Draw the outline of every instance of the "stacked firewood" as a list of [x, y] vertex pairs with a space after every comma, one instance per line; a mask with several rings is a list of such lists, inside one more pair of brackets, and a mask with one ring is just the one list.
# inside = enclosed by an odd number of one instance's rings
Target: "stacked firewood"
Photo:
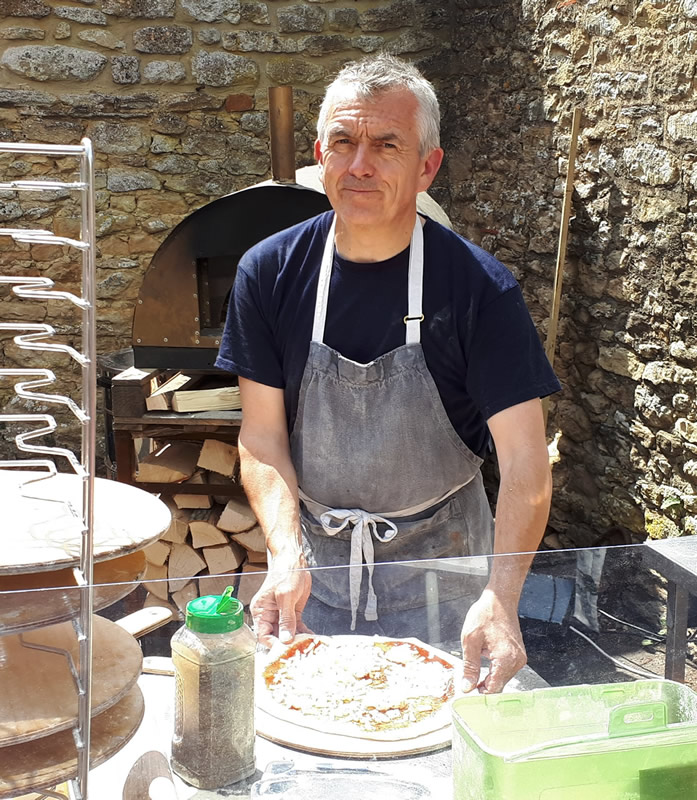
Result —
[[[262, 582], [268, 566], [263, 533], [241, 489], [235, 496], [215, 494], [215, 488], [237, 484], [238, 452], [234, 445], [212, 439], [202, 442], [174, 441], [157, 448], [139, 463], [136, 480], [142, 482], [177, 483], [182, 490], [162, 499], [169, 507], [172, 514], [172, 524], [159, 540], [145, 549], [147, 563], [143, 582], [149, 593], [145, 605], [170, 605], [183, 612], [188, 601], [203, 594], [221, 594], [228, 584], [236, 587], [235, 595], [247, 606]], [[206, 484], [211, 486], [212, 494], [187, 492], [187, 486]]]

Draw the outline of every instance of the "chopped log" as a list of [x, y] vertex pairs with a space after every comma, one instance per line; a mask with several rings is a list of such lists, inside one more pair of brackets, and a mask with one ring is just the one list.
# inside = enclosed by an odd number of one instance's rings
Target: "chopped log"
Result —
[[[167, 608], [172, 612], [173, 618], [178, 619], [180, 615], [178, 610], [175, 605], [174, 605], [168, 601], [158, 597], [153, 592], [148, 592], [143, 605], [145, 608], [154, 607]], [[166, 581], [162, 584], [166, 586]]]
[[235, 386], [224, 387], [186, 391], [175, 391], [172, 396], [172, 409], [177, 412], [194, 412], [220, 410], [239, 410], [241, 406], [239, 387]]
[[169, 556], [170, 550], [170, 546], [165, 542], [157, 540], [143, 549], [144, 551], [146, 559], [149, 563], [161, 566], [165, 564]]
[[168, 585], [167, 581], [168, 573], [168, 567], [157, 565], [146, 562], [146, 566], [143, 578], [143, 585], [154, 595], [161, 600], [168, 601]]
[[248, 562], [244, 564], [240, 577], [239, 586], [236, 597], [244, 606], [248, 606], [254, 596], [260, 589], [266, 577], [268, 570], [267, 564], [255, 564]]
[[124, 417], [140, 417], [146, 411], [145, 399], [150, 381], [156, 371], [151, 369], [144, 370], [134, 367], [130, 367], [111, 378], [111, 397], [112, 409], [115, 416]]
[[187, 544], [182, 544], [178, 545], [174, 545], [171, 551], [167, 567], [167, 571], [169, 580], [169, 588], [172, 593], [176, 592], [183, 588], [191, 577], [197, 575], [206, 565], [204, 560], [197, 551]]
[[238, 459], [238, 447], [215, 439], [206, 439], [203, 444], [197, 463], [199, 467], [218, 473], [227, 477], [233, 477]]
[[232, 534], [232, 539], [242, 545], [246, 550], [258, 553], [266, 553], [266, 542], [261, 526], [257, 525], [248, 531]]
[[[184, 492], [174, 495], [174, 501], [177, 507], [190, 509], [205, 508], [210, 508], [212, 504], [210, 496], [202, 494], [188, 494]], [[181, 485], [185, 486], [188, 484], [202, 484], [206, 482], [207, 478], [205, 471], [201, 470], [197, 470], [190, 478]]]
[[232, 533], [240, 533], [253, 528], [257, 521], [253, 511], [246, 501], [233, 498], [228, 501], [218, 522], [218, 527], [222, 530]]
[[171, 396], [174, 391], [193, 386], [196, 381], [200, 380], [200, 376], [189, 376], [181, 372], [177, 372], [154, 389], [145, 401], [147, 410], [167, 410], [171, 409]]
[[230, 572], [236, 569], [242, 564], [246, 557], [246, 551], [241, 547], [233, 542], [229, 544], [221, 545], [203, 548], [202, 553], [207, 565], [210, 574], [220, 574]]
[[199, 443], [174, 441], [165, 445], [149, 455], [139, 463], [135, 481], [146, 482], [178, 483], [188, 479], [194, 474], [200, 448]]
[[189, 521], [191, 512], [186, 509], [182, 509], [178, 508], [174, 499], [169, 497], [160, 497], [169, 509], [172, 515], [172, 518], [169, 529], [161, 536], [161, 540], [173, 543], [183, 543], [186, 539], [189, 529]]
[[222, 595], [228, 586], [236, 587], [239, 577], [238, 573], [234, 572], [232, 573], [217, 575], [199, 575], [198, 579], [199, 591], [199, 596], [212, 595]]
[[261, 565], [267, 565], [267, 551], [247, 551], [246, 555], [249, 562], [255, 563]]
[[124, 617], [116, 620], [116, 624], [131, 634], [134, 638], [139, 638], [155, 630], [171, 621], [173, 616], [173, 611], [165, 605], [156, 606], [152, 605], [143, 608]]
[[189, 601], [198, 597], [198, 589], [197, 582], [192, 580], [185, 584], [183, 587], [172, 593], [172, 599], [181, 612], [185, 614], [186, 612], [186, 606]]
[[214, 507], [210, 509], [199, 509], [192, 511], [189, 525], [189, 529], [191, 533], [193, 547], [198, 549], [215, 545], [223, 545], [228, 543], [228, 539], [225, 533], [219, 529], [216, 525], [221, 513], [220, 507]]

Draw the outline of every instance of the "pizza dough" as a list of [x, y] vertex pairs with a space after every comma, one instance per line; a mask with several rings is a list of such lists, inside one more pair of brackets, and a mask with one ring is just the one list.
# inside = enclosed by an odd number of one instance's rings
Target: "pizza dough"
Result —
[[400, 741], [421, 737], [450, 726], [451, 721], [450, 706], [461, 671], [461, 661], [414, 639], [399, 640], [382, 637], [354, 636], [327, 637], [311, 635], [297, 638], [292, 644], [276, 647], [261, 664], [257, 678], [257, 705], [266, 714], [292, 724], [328, 734], [378, 741]]

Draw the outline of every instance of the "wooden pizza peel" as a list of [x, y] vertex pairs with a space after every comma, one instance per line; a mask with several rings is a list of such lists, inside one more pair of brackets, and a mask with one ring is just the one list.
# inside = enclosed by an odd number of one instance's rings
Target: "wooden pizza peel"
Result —
[[[76, 777], [77, 773], [77, 755], [72, 730], [66, 730], [32, 741], [0, 748], [0, 798], [13, 798], [23, 791], [45, 788]], [[134, 686], [117, 704], [93, 718], [91, 728], [90, 763], [93, 768], [111, 757], [129, 741], [142, 721], [144, 709], [143, 696], [138, 686]]]
[[[36, 481], [37, 473], [0, 469], [0, 496], [3, 500], [0, 540], [0, 575], [51, 571], [79, 564], [82, 531], [82, 480], [76, 475], [59, 474]], [[159, 538], [170, 523], [171, 515], [166, 505], [154, 496], [137, 487], [96, 477], [94, 488], [94, 561], [98, 562], [137, 551]]]
[[[0, 637], [0, 760], [6, 747], [38, 739], [72, 727], [76, 724], [78, 710], [77, 689], [66, 654], [32, 648], [28, 644], [68, 651], [76, 665], [78, 658], [78, 644], [75, 631], [70, 621], [20, 635]], [[143, 654], [137, 641], [117, 624], [95, 615], [93, 626], [92, 715], [97, 715], [114, 705], [132, 688], [140, 674]]]
[[[65, 568], [60, 570], [46, 571], [13, 575], [0, 575], [0, 636], [25, 631], [75, 618], [79, 614], [80, 594], [72, 568]], [[109, 607], [133, 591], [144, 572], [146, 563], [145, 555], [141, 550], [133, 553], [96, 564], [93, 571], [94, 595], [94, 612]]]
[[[390, 758], [428, 753], [450, 746], [452, 739], [452, 727], [449, 720], [441, 729], [417, 737], [409, 736], [406, 728], [405, 738], [391, 741], [385, 740], [361, 738], [312, 729], [312, 718], [308, 716], [306, 724], [300, 725], [275, 717], [256, 705], [255, 712], [255, 722], [258, 735], [275, 743], [298, 750], [322, 755], [361, 759], [370, 758]], [[378, 641], [401, 641], [416, 645], [452, 665], [458, 678], [462, 673], [462, 660], [449, 653], [412, 638], [398, 640], [390, 637], [352, 635], [348, 636], [339, 635], [331, 637], [334, 641], [349, 640], [364, 640], [366, 644]], [[264, 680], [263, 671], [268, 662], [276, 659], [273, 651], [265, 657], [257, 658], [257, 680], [259, 687]]]

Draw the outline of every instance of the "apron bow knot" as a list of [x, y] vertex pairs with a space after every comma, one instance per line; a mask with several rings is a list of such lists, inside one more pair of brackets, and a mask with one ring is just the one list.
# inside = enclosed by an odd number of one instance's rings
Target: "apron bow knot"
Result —
[[[369, 513], [361, 509], [331, 509], [321, 514], [319, 520], [326, 534], [332, 537], [349, 526], [351, 532], [350, 551], [349, 588], [351, 611], [351, 631], [355, 630], [362, 577], [363, 563], [365, 563], [368, 573], [367, 599], [364, 615], [367, 621], [377, 620], [377, 597], [373, 587], [374, 553], [373, 537], [382, 542], [388, 542], [395, 538], [398, 531], [397, 527], [393, 522], [378, 515]], [[379, 522], [387, 526], [385, 531], [381, 533], [378, 529]]]

